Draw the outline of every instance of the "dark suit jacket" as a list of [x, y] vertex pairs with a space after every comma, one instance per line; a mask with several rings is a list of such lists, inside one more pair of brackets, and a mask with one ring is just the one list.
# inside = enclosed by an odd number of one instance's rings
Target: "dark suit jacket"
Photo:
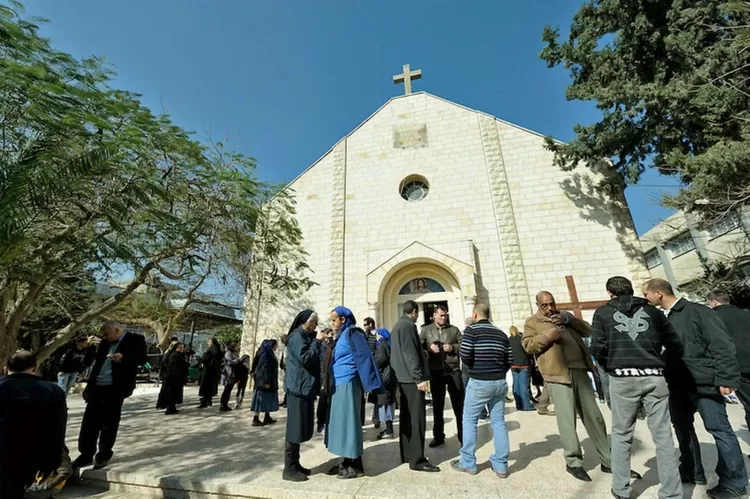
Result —
[[391, 354], [391, 366], [399, 383], [418, 383], [431, 379], [427, 360], [427, 356], [422, 347], [416, 325], [410, 318], [404, 315], [394, 326], [391, 332], [392, 349]]
[[30, 485], [38, 471], [51, 472], [58, 468], [62, 459], [67, 417], [65, 394], [56, 384], [45, 381], [32, 374], [19, 373], [0, 377], [0, 481], [3, 476], [20, 480]]
[[[112, 362], [112, 388], [123, 398], [129, 397], [134, 392], [138, 367], [147, 362], [147, 351], [145, 338], [141, 335], [133, 333], [125, 333], [115, 353], [122, 353], [122, 359], [118, 362]], [[109, 352], [110, 346], [109, 342], [102, 340], [96, 353], [94, 364], [87, 386], [84, 392], [84, 399], [90, 393], [92, 388], [96, 386], [97, 378], [104, 362]]]
[[714, 309], [727, 326], [727, 331], [734, 341], [736, 352], [736, 356], [738, 360], [741, 373], [750, 373], [750, 311], [744, 310], [732, 305], [720, 305]]

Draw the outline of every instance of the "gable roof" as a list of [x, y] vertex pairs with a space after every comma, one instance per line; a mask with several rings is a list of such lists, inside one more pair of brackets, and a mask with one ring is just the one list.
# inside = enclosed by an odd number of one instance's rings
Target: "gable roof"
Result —
[[409, 98], [419, 95], [424, 95], [470, 112], [486, 116], [504, 124], [545, 139], [546, 136], [540, 133], [496, 117], [488, 113], [474, 109], [424, 91], [416, 92], [409, 95], [401, 95], [392, 97], [347, 134], [337, 141], [323, 154], [309, 166], [302, 171], [293, 179], [285, 185], [284, 189], [288, 188], [319, 163], [323, 159], [335, 149], [341, 142], [346, 140], [384, 109], [394, 100]]

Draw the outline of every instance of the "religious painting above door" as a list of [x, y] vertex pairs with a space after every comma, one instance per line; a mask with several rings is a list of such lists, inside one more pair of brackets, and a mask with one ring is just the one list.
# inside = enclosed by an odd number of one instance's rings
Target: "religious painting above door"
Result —
[[444, 292], [445, 290], [441, 284], [434, 280], [429, 278], [419, 277], [408, 282], [399, 290], [399, 295], [405, 295], [423, 293], [440, 292]]

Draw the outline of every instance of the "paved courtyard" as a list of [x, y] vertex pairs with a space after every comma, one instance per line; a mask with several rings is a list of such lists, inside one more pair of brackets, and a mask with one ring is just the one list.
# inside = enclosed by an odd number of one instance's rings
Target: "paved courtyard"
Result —
[[[442, 468], [441, 474], [412, 473], [406, 465], [400, 465], [398, 441], [375, 441], [376, 431], [370, 424], [365, 431], [366, 445], [364, 459], [367, 477], [354, 480], [341, 480], [324, 474], [337, 460], [326, 451], [321, 434], [302, 447], [302, 464], [314, 468], [310, 481], [299, 484], [282, 481], [285, 412], [277, 412], [278, 424], [257, 429], [251, 426], [252, 415], [247, 409], [221, 415], [216, 408], [198, 411], [196, 390], [191, 388], [186, 391], [186, 407], [180, 415], [167, 417], [154, 409], [156, 393], [137, 395], [126, 401], [114, 459], [107, 470], [85, 472], [86, 485], [66, 487], [63, 498], [208, 497], [295, 498], [448, 498], [610, 498], [611, 476], [600, 472], [593, 446], [580, 424], [579, 431], [585, 454], [584, 465], [594, 479], [592, 483], [579, 482], [566, 474], [555, 418], [516, 410], [509, 402], [506, 409], [511, 445], [509, 479], [499, 480], [489, 468], [488, 458], [492, 451], [491, 432], [488, 421], [480, 423], [478, 459], [481, 472], [475, 477], [450, 470], [449, 461], [458, 455], [454, 417], [446, 415], [446, 432], [449, 438], [444, 447], [426, 450], [427, 457]], [[658, 481], [654, 451], [645, 422], [637, 426], [633, 450], [633, 467], [645, 477], [636, 483], [634, 497], [657, 498]], [[71, 395], [68, 437], [73, 455], [84, 404], [78, 395]], [[750, 451], [750, 434], [744, 426], [742, 407], [734, 405], [729, 407], [730, 417], [746, 454]], [[706, 470], [713, 470], [716, 462], [715, 448], [709, 435], [698, 427]], [[685, 486], [685, 498], [704, 498], [706, 487]], [[708, 488], [716, 484], [716, 475], [710, 471]], [[604, 404], [602, 409], [608, 422], [612, 417]], [[428, 441], [431, 424], [428, 420]]]

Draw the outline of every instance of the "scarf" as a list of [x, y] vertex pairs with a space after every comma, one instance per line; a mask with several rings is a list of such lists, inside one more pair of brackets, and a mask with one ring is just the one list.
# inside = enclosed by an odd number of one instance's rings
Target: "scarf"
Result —
[[345, 318], [345, 322], [341, 330], [339, 331], [338, 336], [347, 333], [350, 329], [356, 325], [356, 319], [354, 315], [351, 310], [343, 306], [338, 306], [332, 310], [339, 316]]
[[267, 339], [262, 342], [259, 354], [259, 360], [262, 360], [268, 357], [269, 354], [273, 356], [273, 340]]
[[300, 327], [307, 323], [309, 319], [314, 312], [315, 311], [307, 309], [299, 313], [295, 318], [288, 332], [290, 334]]
[[387, 329], [383, 328], [377, 331], [377, 333], [380, 337], [376, 342], [376, 346], [380, 344], [380, 343], [384, 341], [389, 345], [387, 346], [391, 346], [391, 334]]

